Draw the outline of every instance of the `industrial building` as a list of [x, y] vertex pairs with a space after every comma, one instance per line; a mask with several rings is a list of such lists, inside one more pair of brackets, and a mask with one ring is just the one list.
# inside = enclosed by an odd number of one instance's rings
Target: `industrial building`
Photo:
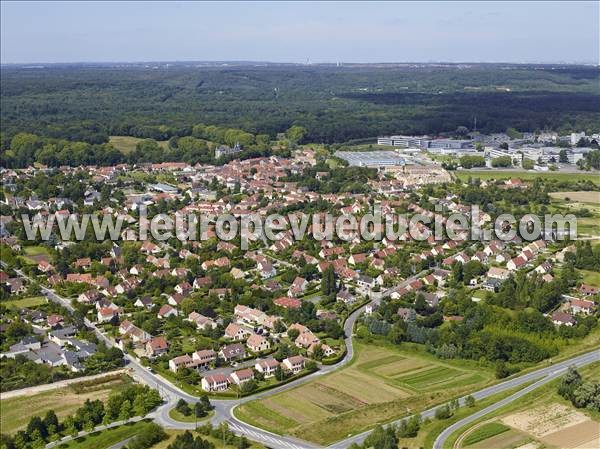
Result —
[[347, 161], [350, 166], [369, 167], [374, 167], [397, 166], [405, 165], [406, 162], [404, 158], [394, 151], [378, 151], [360, 152], [336, 151], [335, 156]]

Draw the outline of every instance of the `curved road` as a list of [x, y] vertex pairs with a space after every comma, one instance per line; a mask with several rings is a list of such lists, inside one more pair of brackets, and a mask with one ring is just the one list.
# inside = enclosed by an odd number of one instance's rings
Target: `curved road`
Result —
[[[362, 306], [349, 315], [344, 324], [346, 353], [341, 361], [334, 365], [323, 366], [320, 370], [284, 385], [246, 398], [225, 400], [210, 400], [215, 407], [215, 414], [211, 420], [213, 424], [227, 423], [234, 432], [244, 435], [269, 447], [288, 449], [312, 449], [319, 447], [311, 443], [286, 436], [275, 434], [240, 421], [233, 414], [233, 410], [237, 405], [253, 400], [269, 396], [295, 387], [338, 369], [347, 364], [354, 356], [352, 337], [355, 322], [366, 306]], [[450, 434], [459, 428], [521, 397], [536, 388], [564, 374], [570, 365], [580, 367], [600, 360], [600, 350], [593, 351], [537, 370], [489, 387], [471, 394], [477, 401], [533, 381], [535, 383], [512, 395], [450, 426], [441, 433], [434, 443], [434, 449], [441, 449]], [[125, 357], [138, 380], [157, 389], [166, 402], [147, 416], [166, 428], [193, 429], [196, 423], [183, 423], [169, 418], [169, 411], [180, 398], [190, 402], [198, 402], [197, 398], [186, 393], [159, 375], [151, 372], [130, 355], [125, 353]], [[344, 449], [353, 443], [362, 443], [371, 431], [369, 430], [332, 444], [329, 448]], [[72, 312], [74, 310], [69, 300], [58, 295], [51, 289], [41, 286], [42, 293], [53, 301], [59, 303]], [[86, 319], [85, 324], [93, 330], [108, 346], [114, 346], [114, 342], [104, 335], [93, 323]], [[433, 418], [436, 408], [432, 408], [420, 413], [423, 418]], [[20, 276], [33, 281], [19, 270], [15, 270]], [[459, 404], [464, 405], [464, 397], [459, 399]], [[408, 417], [394, 421], [395, 425]], [[402, 283], [412, 282], [412, 277]]]

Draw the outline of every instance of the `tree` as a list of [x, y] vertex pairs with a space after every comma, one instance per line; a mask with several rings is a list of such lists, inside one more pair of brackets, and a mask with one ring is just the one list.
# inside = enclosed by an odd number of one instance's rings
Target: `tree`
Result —
[[321, 284], [321, 293], [326, 296], [328, 296], [336, 292], [336, 283], [335, 272], [333, 266], [329, 265], [325, 270], [322, 277]]
[[568, 154], [566, 149], [562, 149], [559, 153], [559, 162], [562, 163], [567, 163], [569, 162], [568, 158]]
[[127, 420], [133, 416], [133, 409], [130, 401], [128, 400], [124, 400], [121, 405], [120, 409], [119, 418], [122, 421]]
[[439, 420], [444, 420], [450, 418], [453, 414], [452, 410], [450, 406], [446, 404], [439, 407], [435, 410], [435, 418]]
[[196, 402], [194, 405], [194, 414], [196, 418], [199, 418], [207, 416], [208, 412], [205, 408], [202, 402]]
[[294, 143], [300, 143], [304, 138], [306, 136], [307, 132], [306, 128], [299, 126], [295, 125], [291, 127], [286, 131], [286, 136], [288, 139]]
[[493, 167], [508, 167], [512, 166], [512, 158], [509, 156], [499, 156], [501, 157], [494, 158], [491, 163]]
[[60, 426], [59, 421], [54, 411], [55, 410], [48, 410], [44, 418], [43, 422], [47, 430], [48, 435], [52, 435], [60, 431]]
[[294, 329], [289, 329], [287, 332], [288, 337], [293, 341], [298, 337], [300, 333], [298, 329], [292, 328]]
[[474, 407], [475, 405], [475, 399], [472, 395], [468, 395], [465, 399], [465, 405], [470, 408]]
[[185, 416], [190, 416], [192, 412], [190, 408], [188, 403], [183, 399], [179, 399], [179, 400], [176, 405], [175, 409], [180, 413]]

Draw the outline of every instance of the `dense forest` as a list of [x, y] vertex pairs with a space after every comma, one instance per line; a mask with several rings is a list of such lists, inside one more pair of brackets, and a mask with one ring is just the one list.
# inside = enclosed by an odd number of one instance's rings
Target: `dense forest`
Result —
[[141, 64], [125, 66], [93, 65], [55, 65], [44, 67], [2, 66], [1, 117], [2, 149], [6, 149], [15, 133], [27, 132], [47, 137], [99, 144], [106, 143], [109, 135], [124, 135], [161, 140], [191, 135], [193, 125], [199, 123], [243, 130], [254, 135], [264, 134], [273, 137], [296, 124], [309, 130], [304, 140], [314, 142], [341, 142], [392, 133], [435, 134], [454, 131], [460, 125], [471, 129], [476, 116], [478, 130], [484, 132], [504, 131], [510, 127], [525, 131], [550, 129], [568, 132], [578, 130], [591, 131], [600, 121], [599, 69], [589, 66], [473, 65], [308, 66], [294, 65], [224, 65], [158, 64], [154, 66]]

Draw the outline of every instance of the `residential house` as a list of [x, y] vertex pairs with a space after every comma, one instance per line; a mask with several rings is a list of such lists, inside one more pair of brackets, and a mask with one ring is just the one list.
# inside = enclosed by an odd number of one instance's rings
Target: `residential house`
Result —
[[252, 368], [244, 368], [246, 369], [239, 370], [231, 373], [230, 378], [231, 382], [239, 386], [253, 379], [254, 375]]
[[282, 365], [285, 369], [289, 371], [293, 374], [297, 374], [304, 368], [305, 364], [305, 358], [300, 355], [289, 357], [283, 360]]
[[269, 378], [274, 376], [277, 367], [279, 366], [279, 362], [272, 358], [267, 359], [258, 361], [255, 365], [255, 369], [259, 372], [263, 374], [265, 378]]
[[149, 358], [153, 358], [158, 357], [164, 354], [168, 351], [169, 345], [165, 337], [163, 336], [159, 336], [153, 337], [146, 343], [146, 354]]
[[179, 312], [175, 308], [168, 304], [164, 304], [159, 310], [157, 315], [159, 319], [162, 319], [167, 318], [171, 316], [177, 316]]
[[559, 326], [563, 325], [568, 326], [572, 326], [576, 324], [576, 321], [573, 316], [568, 313], [564, 312], [557, 311], [552, 314], [552, 321], [555, 325]]
[[251, 332], [247, 329], [239, 325], [234, 323], [230, 323], [225, 330], [225, 337], [232, 340], [239, 341], [243, 340], [247, 338], [251, 335]]
[[251, 334], [246, 343], [246, 345], [252, 352], [257, 353], [268, 350], [271, 346], [269, 340], [262, 336], [257, 334]]
[[237, 359], [242, 359], [246, 357], [246, 352], [244, 346], [238, 343], [228, 345], [224, 346], [219, 352], [219, 357], [220, 357], [227, 362]]
[[229, 385], [227, 377], [223, 374], [219, 373], [203, 377], [201, 381], [201, 385], [203, 390], [209, 392], [219, 392], [228, 390]]
[[210, 349], [203, 350], [199, 350], [193, 353], [192, 357], [198, 367], [200, 368], [207, 369], [210, 364], [216, 360], [216, 354], [214, 350]]

